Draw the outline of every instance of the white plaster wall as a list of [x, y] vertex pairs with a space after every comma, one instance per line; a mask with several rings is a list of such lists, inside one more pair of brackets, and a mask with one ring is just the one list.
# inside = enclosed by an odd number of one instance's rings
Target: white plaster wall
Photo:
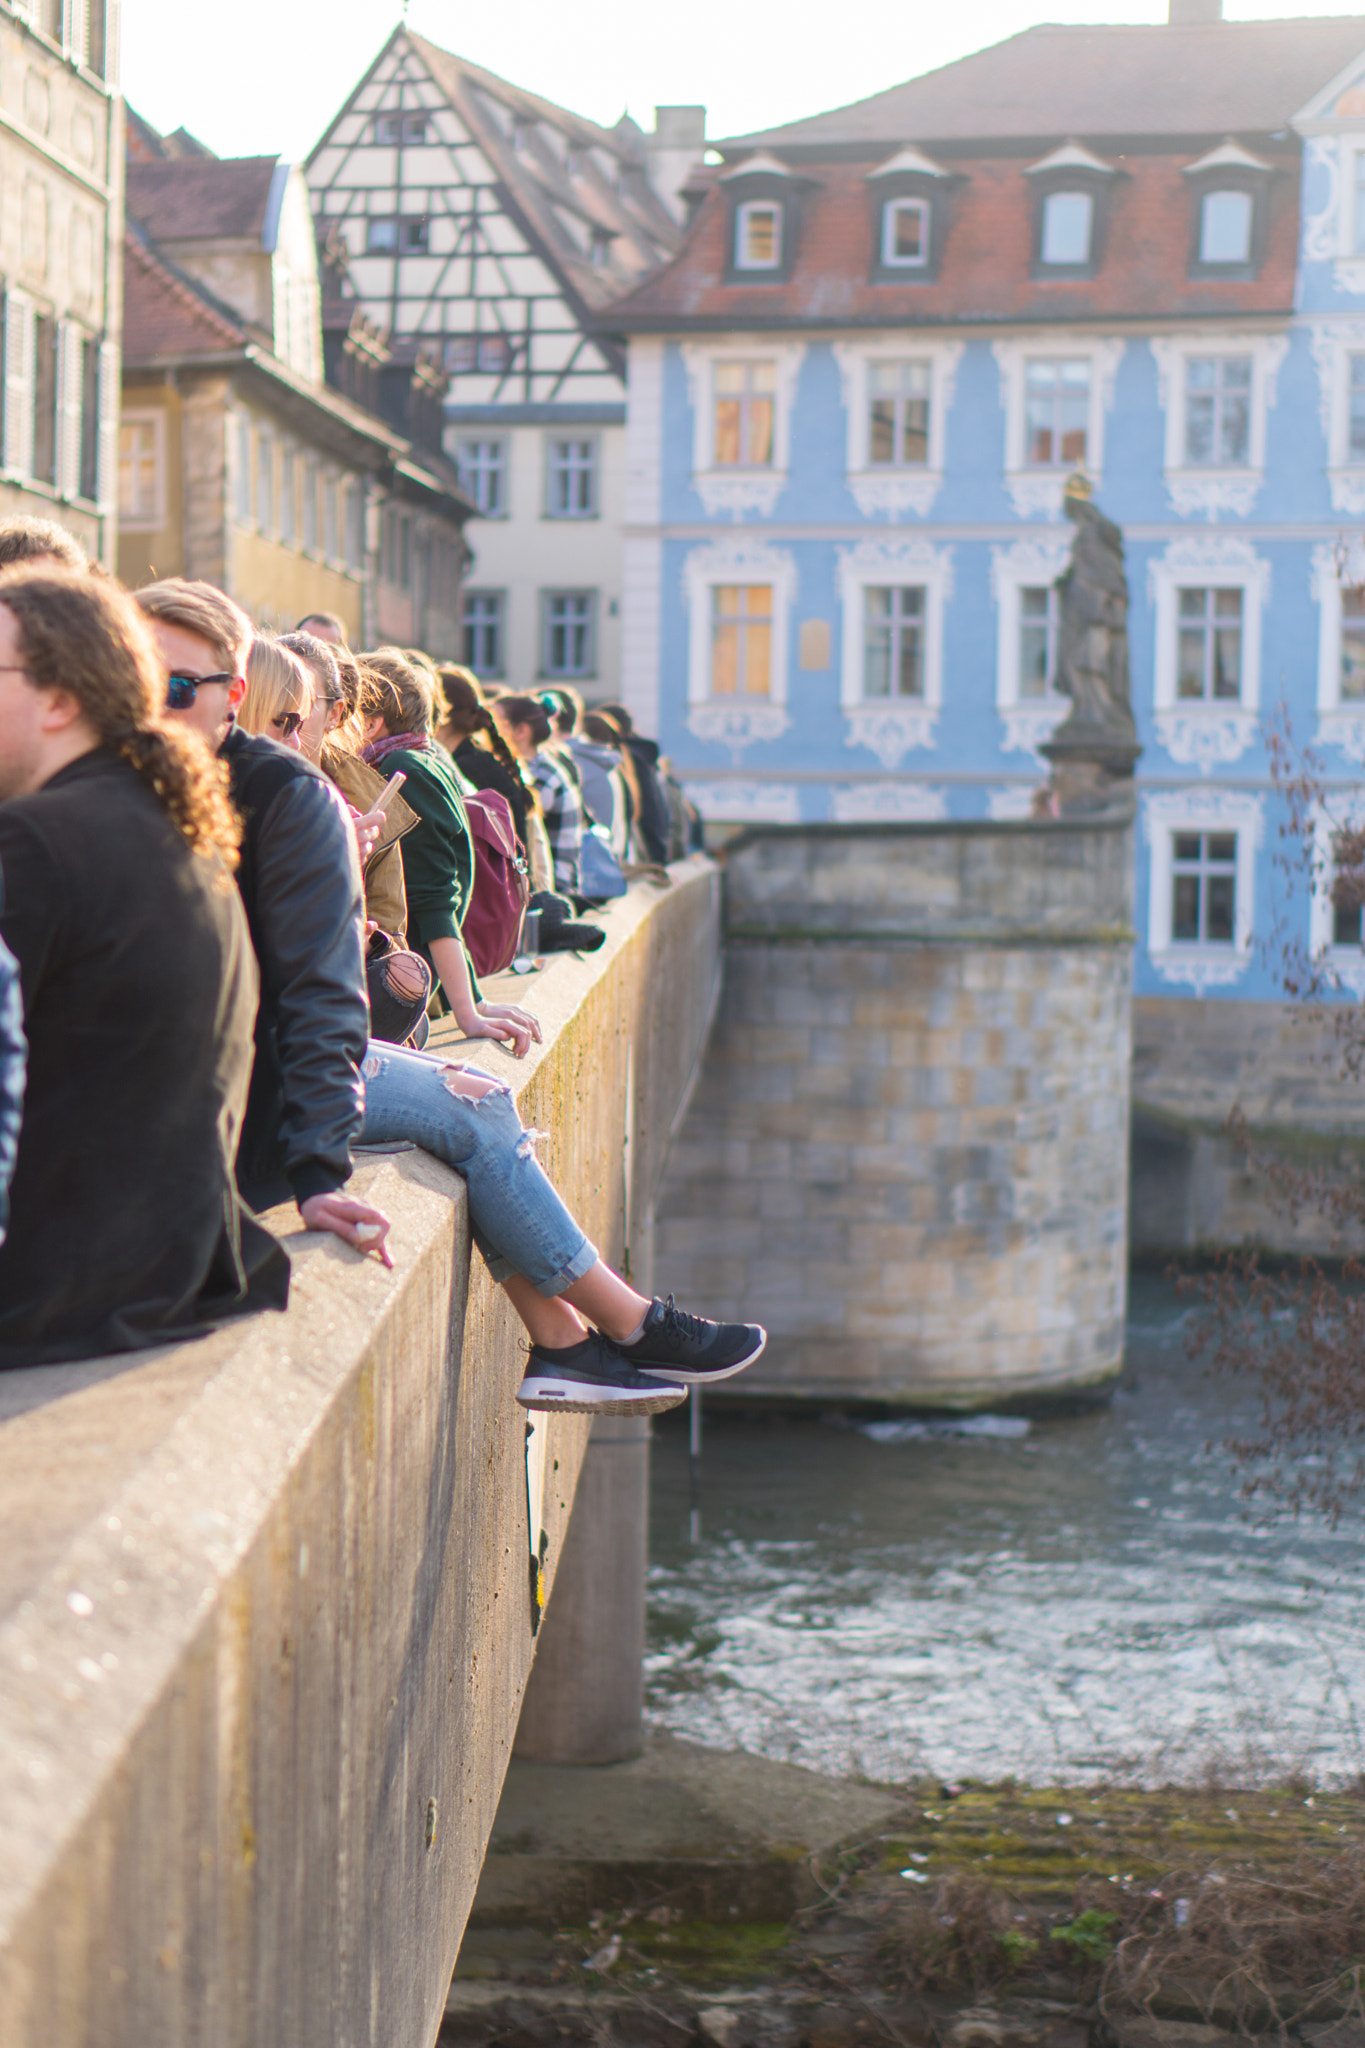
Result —
[[[503, 519], [472, 519], [464, 531], [476, 558], [464, 581], [467, 590], [503, 589], [507, 592], [505, 683], [518, 690], [540, 685], [539, 595], [542, 590], [591, 588], [597, 590], [597, 675], [580, 686], [590, 699], [616, 698], [621, 676], [622, 536], [626, 429], [622, 426], [590, 427], [501, 426], [448, 428], [447, 445], [453, 458], [464, 436], [500, 436], [509, 442], [508, 513]], [[544, 517], [546, 448], [549, 440], [573, 432], [594, 433], [599, 443], [599, 514], [591, 520], [557, 520]]]

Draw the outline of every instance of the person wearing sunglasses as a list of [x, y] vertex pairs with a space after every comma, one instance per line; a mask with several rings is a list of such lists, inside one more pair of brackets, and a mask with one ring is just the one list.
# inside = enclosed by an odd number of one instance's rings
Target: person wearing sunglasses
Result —
[[286, 1304], [289, 1268], [284, 1250], [243, 1212], [232, 1184], [235, 1146], [248, 1091], [259, 977], [242, 904], [231, 881], [241, 831], [211, 757], [164, 710], [164, 673], [138, 611], [115, 581], [43, 565], [0, 575], [0, 858], [6, 886], [0, 934], [19, 964], [31, 1048], [7, 1239], [0, 1249], [0, 1369], [96, 1357], [180, 1339], [229, 1314]]
[[237, 879], [260, 969], [261, 997], [255, 1029], [255, 1060], [236, 1168], [239, 1189], [254, 1209], [295, 1198], [306, 1228], [330, 1232], [361, 1251], [375, 1251], [387, 1266], [389, 1221], [382, 1211], [344, 1193], [363, 1113], [361, 1069], [368, 1037], [359, 863], [349, 817], [335, 789], [299, 752], [243, 730], [236, 719], [248, 689], [246, 666], [253, 639], [251, 623], [230, 598], [206, 583], [165, 578], [136, 592], [135, 601], [148, 620], [167, 674], [167, 706], [173, 718], [197, 732], [228, 768], [231, 798], [242, 820], [242, 847]]
[[296, 751], [302, 751], [301, 730], [311, 711], [313, 692], [310, 678], [298, 656], [269, 636], [257, 635], [252, 641], [245, 666], [247, 687], [237, 714], [237, 723], [243, 731], [269, 738]]

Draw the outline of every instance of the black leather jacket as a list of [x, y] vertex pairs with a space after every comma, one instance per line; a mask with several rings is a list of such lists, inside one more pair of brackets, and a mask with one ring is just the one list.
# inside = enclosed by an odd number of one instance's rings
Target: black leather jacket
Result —
[[236, 1167], [242, 1197], [255, 1208], [337, 1190], [352, 1173], [351, 1146], [363, 1122], [362, 1064], [367, 1046], [368, 1012], [364, 989], [362, 892], [358, 860], [347, 814], [332, 784], [297, 752], [233, 727], [218, 750], [229, 769], [231, 797], [244, 822], [237, 879], [259, 965], [260, 1002], [255, 1031], [255, 1059]]

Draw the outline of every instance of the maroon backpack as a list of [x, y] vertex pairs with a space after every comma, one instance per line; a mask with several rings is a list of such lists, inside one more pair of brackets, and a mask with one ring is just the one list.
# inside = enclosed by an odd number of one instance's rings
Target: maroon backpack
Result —
[[493, 790], [485, 790], [464, 795], [464, 804], [474, 848], [475, 866], [471, 897], [462, 928], [464, 942], [477, 975], [491, 975], [505, 970], [517, 954], [529, 892], [529, 883], [508, 800]]

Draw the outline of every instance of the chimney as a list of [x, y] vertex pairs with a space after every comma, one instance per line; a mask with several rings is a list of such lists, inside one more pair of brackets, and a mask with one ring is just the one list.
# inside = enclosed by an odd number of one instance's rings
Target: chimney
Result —
[[1221, 21], [1223, 17], [1222, 0], [1168, 0], [1168, 24], [1180, 26], [1209, 24]]
[[693, 170], [704, 159], [706, 111], [705, 106], [680, 105], [676, 106], [656, 106], [654, 131], [646, 139], [649, 178], [657, 194], [673, 216], [681, 221], [685, 210], [678, 194]]

